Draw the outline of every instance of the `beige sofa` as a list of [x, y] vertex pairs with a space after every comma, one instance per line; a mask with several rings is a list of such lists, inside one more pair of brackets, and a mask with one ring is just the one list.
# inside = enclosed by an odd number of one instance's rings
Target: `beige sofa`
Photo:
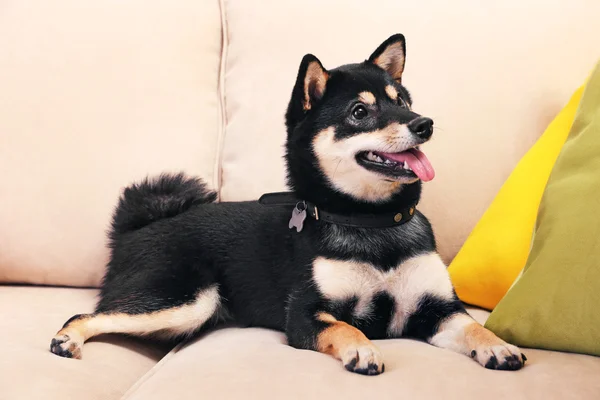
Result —
[[[151, 173], [182, 170], [204, 177], [224, 201], [255, 199], [262, 193], [284, 189], [282, 145], [284, 139], [283, 114], [301, 57], [311, 51], [328, 67], [364, 60], [390, 33], [404, 32], [408, 46], [405, 82], [415, 98], [415, 109], [435, 119], [438, 130], [426, 149], [438, 173], [434, 181], [427, 184], [420, 208], [432, 221], [444, 260], [450, 261], [511, 170], [582, 81], [600, 55], [600, 2], [594, 0], [542, 2], [529, 0], [483, 1], [316, 1], [201, 0], [159, 1], [5, 0], [0, 3], [0, 278], [0, 399], [124, 399], [270, 398], [412, 399], [421, 398], [600, 399], [600, 358], [528, 349], [528, 366], [519, 372], [489, 371], [463, 356], [406, 339], [378, 342], [385, 355], [386, 373], [374, 378], [347, 373], [337, 361], [325, 355], [289, 348], [282, 333], [259, 329], [222, 329], [172, 349], [159, 343], [115, 336], [97, 338], [86, 344], [82, 360], [62, 359], [48, 352], [51, 337], [72, 314], [92, 311], [107, 255], [105, 231], [120, 188]], [[471, 310], [478, 320], [485, 320], [487, 312]]]

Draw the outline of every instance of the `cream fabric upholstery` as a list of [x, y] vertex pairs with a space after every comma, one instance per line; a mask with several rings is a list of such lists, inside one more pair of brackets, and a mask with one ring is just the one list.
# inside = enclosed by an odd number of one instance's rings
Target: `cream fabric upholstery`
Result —
[[148, 1], [8, 0], [0, 5], [0, 173], [0, 281], [87, 286], [98, 286], [107, 258], [105, 235], [112, 211], [122, 187], [149, 174], [182, 170], [204, 177], [213, 187], [217, 176], [218, 134], [220, 127], [218, 86], [221, 48], [221, 21], [217, 1]]
[[97, 290], [35, 287], [18, 287], [0, 286], [0, 342], [2, 346], [2, 355], [0, 359], [0, 400], [73, 399], [100, 400], [118, 399], [169, 351], [166, 346], [140, 340], [114, 336], [97, 338], [86, 343], [82, 360], [59, 358], [49, 351], [50, 340], [68, 318], [76, 314], [93, 311]]
[[[366, 377], [348, 373], [338, 361], [326, 355], [309, 351], [296, 350], [286, 345], [283, 334], [261, 329], [227, 329], [212, 333], [194, 342], [171, 356], [167, 363], [156, 369], [149, 380], [142, 380], [125, 396], [125, 400], [145, 400], [164, 399], [176, 392], [179, 400], [203, 398], [236, 399], [351, 399], [362, 400], [367, 398], [388, 399], [525, 399], [594, 399], [600, 392], [600, 358], [529, 350], [527, 367], [520, 372], [489, 371], [467, 357], [420, 342], [408, 340], [389, 340], [376, 342], [384, 354], [386, 369], [384, 374], [376, 377]], [[478, 320], [486, 319], [488, 313], [477, 311]]]

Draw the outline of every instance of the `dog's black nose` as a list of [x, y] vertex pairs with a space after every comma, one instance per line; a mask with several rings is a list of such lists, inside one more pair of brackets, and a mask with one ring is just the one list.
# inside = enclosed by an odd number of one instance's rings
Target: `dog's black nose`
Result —
[[429, 118], [423, 117], [419, 117], [409, 122], [407, 126], [410, 131], [418, 136], [423, 139], [429, 139], [433, 132], [433, 120]]

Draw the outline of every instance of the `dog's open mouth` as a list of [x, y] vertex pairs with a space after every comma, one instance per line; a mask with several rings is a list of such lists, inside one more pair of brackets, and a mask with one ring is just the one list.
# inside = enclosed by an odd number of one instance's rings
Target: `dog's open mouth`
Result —
[[357, 162], [365, 169], [398, 179], [403, 178], [417, 178], [423, 181], [429, 181], [434, 178], [435, 172], [431, 164], [425, 154], [416, 148], [412, 148], [398, 153], [389, 153], [373, 151], [364, 151], [357, 154], [356, 157]]

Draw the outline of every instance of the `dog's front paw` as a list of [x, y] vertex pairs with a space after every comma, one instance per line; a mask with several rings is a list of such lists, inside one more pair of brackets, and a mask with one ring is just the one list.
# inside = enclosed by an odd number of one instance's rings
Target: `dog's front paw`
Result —
[[512, 371], [521, 369], [524, 366], [526, 359], [525, 355], [515, 346], [507, 343], [499, 343], [488, 347], [482, 346], [471, 351], [471, 357], [474, 359], [487, 369], [502, 370], [510, 370]]
[[69, 335], [56, 335], [52, 340], [50, 346], [50, 351], [55, 354], [62, 357], [69, 358], [81, 359], [81, 344], [77, 341], [70, 338]]
[[384, 371], [383, 357], [379, 349], [373, 344], [369, 343], [361, 346], [349, 348], [342, 356], [342, 361], [346, 369], [349, 371], [365, 375], [377, 375], [383, 373]]

